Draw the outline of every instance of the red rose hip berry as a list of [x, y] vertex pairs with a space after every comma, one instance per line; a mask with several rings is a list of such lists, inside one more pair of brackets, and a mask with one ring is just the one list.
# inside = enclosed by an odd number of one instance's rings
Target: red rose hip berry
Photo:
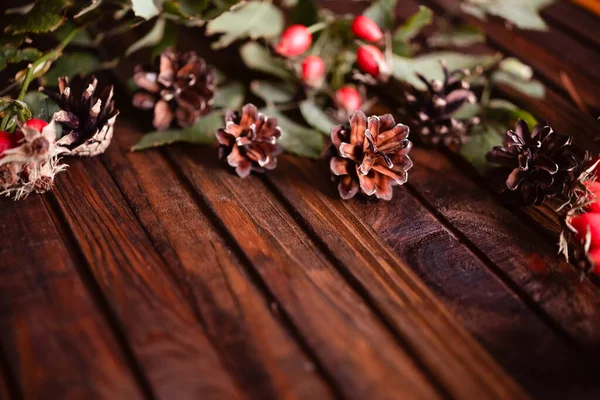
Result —
[[344, 86], [336, 91], [335, 96], [335, 101], [337, 105], [345, 110], [350, 114], [357, 110], [361, 108], [362, 104], [362, 100], [360, 94], [356, 88], [352, 86]]
[[15, 147], [15, 142], [14, 135], [8, 132], [2, 131], [0, 131], [0, 158], [1, 158], [4, 151], [12, 148]]
[[356, 54], [356, 61], [360, 70], [376, 78], [380, 78], [389, 75], [387, 63], [383, 54], [377, 47], [370, 45], [359, 47]]
[[305, 52], [310, 46], [312, 42], [312, 36], [308, 28], [302, 25], [292, 25], [284, 31], [280, 41], [275, 48], [276, 52], [284, 56], [296, 56]]
[[589, 230], [591, 237], [590, 249], [596, 249], [600, 248], [600, 214], [594, 213], [586, 213], [577, 215], [570, 218], [569, 223], [576, 230], [575, 239], [582, 243], [585, 241], [586, 236]]
[[320, 57], [316, 56], [308, 56], [303, 60], [302, 65], [302, 79], [307, 85], [315, 87], [320, 86], [321, 82], [322, 83], [325, 72], [325, 66], [324, 62]]
[[383, 38], [383, 34], [381, 30], [377, 24], [371, 19], [363, 15], [362, 15], [355, 18], [352, 25], [352, 31], [356, 37], [371, 42], [375, 42], [379, 41]]
[[592, 201], [591, 203], [585, 206], [586, 211], [593, 213], [600, 213], [600, 182], [596, 181], [588, 181], [584, 183], [587, 188], [591, 193], [590, 197], [587, 201]]
[[40, 119], [31, 119], [27, 121], [26, 120], [25, 125], [26, 127], [35, 129], [41, 132], [48, 124], [47, 122]]

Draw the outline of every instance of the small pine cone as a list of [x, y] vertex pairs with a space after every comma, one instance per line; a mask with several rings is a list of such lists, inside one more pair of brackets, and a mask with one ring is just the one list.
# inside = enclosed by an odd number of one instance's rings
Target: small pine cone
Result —
[[367, 117], [361, 110], [354, 112], [349, 121], [351, 126], [336, 126], [331, 129], [331, 139], [338, 155], [331, 158], [330, 163], [330, 168], [334, 178], [338, 183], [338, 190], [342, 199], [349, 199], [355, 196], [359, 190], [366, 196], [375, 195], [378, 199], [391, 200], [393, 193], [393, 186], [405, 184], [408, 178], [408, 171], [413, 165], [408, 155], [412, 147], [412, 143], [408, 140], [409, 128], [402, 124], [396, 124], [394, 119], [390, 114]]
[[19, 173], [19, 166], [15, 163], [11, 162], [6, 164], [0, 165], [0, 188], [7, 188], [13, 186], [17, 184], [19, 180], [18, 171]]
[[526, 122], [519, 120], [514, 131], [510, 130], [505, 134], [503, 146], [494, 147], [486, 156], [488, 161], [498, 164], [502, 167], [511, 170], [506, 181], [506, 187], [512, 191], [519, 191], [521, 199], [525, 205], [541, 204], [547, 196], [567, 196], [576, 178], [576, 171], [579, 164], [571, 149], [572, 137], [559, 134], [555, 132], [545, 123], [538, 123], [531, 134]]
[[66, 76], [58, 79], [59, 93], [52, 92], [44, 90], [45, 93], [56, 101], [61, 109], [53, 115], [53, 119], [61, 125], [66, 134], [56, 144], [71, 150], [70, 154], [89, 157], [102, 154], [110, 144], [113, 134], [115, 122], [119, 112], [115, 107], [113, 96], [113, 86], [105, 88], [99, 98], [95, 94], [98, 82], [96, 78], [92, 76], [89, 80], [85, 81], [81, 91], [72, 89]]
[[426, 85], [426, 90], [422, 91], [412, 87], [405, 95], [407, 103], [405, 113], [410, 122], [412, 130], [421, 142], [428, 145], [459, 146], [468, 141], [471, 128], [479, 122], [479, 118], [473, 118], [466, 120], [459, 120], [453, 117], [454, 113], [467, 103], [475, 103], [477, 99], [475, 94], [470, 89], [470, 84], [463, 79], [470, 72], [462, 70], [449, 71], [443, 61], [441, 65], [444, 73], [444, 81], [436, 80], [428, 81], [423, 75], [416, 73], [417, 77]]
[[228, 110], [225, 117], [225, 127], [218, 130], [216, 135], [220, 145], [219, 154], [220, 159], [227, 159], [228, 164], [235, 169], [239, 177], [244, 178], [249, 175], [252, 170], [262, 172], [276, 168], [277, 162], [277, 157], [282, 151], [281, 147], [276, 143], [281, 134], [276, 118], [268, 117], [258, 111], [254, 104], [247, 104], [242, 109], [241, 113]]
[[153, 65], [136, 65], [133, 78], [136, 84], [141, 89], [133, 96], [133, 106], [142, 109], [154, 109], [154, 115], [153, 124], [157, 130], [164, 130], [170, 127], [173, 120], [175, 119], [179, 127], [185, 128], [194, 124], [204, 115], [210, 111], [215, 91], [215, 73], [213, 68], [207, 66], [205, 60], [192, 51], [181, 54], [171, 49], [167, 49], [156, 59]]

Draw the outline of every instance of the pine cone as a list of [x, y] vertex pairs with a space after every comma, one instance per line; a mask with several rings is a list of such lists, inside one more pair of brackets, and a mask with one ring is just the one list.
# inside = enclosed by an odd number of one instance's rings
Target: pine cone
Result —
[[207, 67], [205, 60], [192, 51], [181, 54], [171, 49], [167, 49], [156, 59], [153, 65], [137, 65], [134, 70], [133, 80], [141, 90], [136, 93], [133, 98], [133, 106], [142, 109], [154, 109], [154, 117], [153, 124], [157, 130], [164, 130], [170, 127], [174, 118], [181, 128], [190, 126], [197, 122], [201, 117], [210, 111], [215, 90], [215, 73], [212, 67]]
[[459, 120], [451, 116], [466, 103], [476, 103], [476, 94], [470, 90], [470, 84], [463, 79], [470, 72], [462, 70], [449, 71], [444, 62], [440, 62], [445, 76], [444, 81], [436, 80], [429, 81], [422, 75], [417, 72], [417, 76], [426, 86], [426, 92], [413, 87], [405, 94], [407, 105], [405, 113], [410, 122], [410, 126], [422, 143], [432, 145], [459, 146], [468, 141], [471, 128], [479, 122], [479, 118], [473, 118], [466, 120]]
[[413, 165], [408, 155], [412, 147], [412, 143], [408, 140], [409, 128], [401, 124], [396, 124], [394, 118], [389, 114], [378, 116], [372, 116], [367, 119], [365, 113], [359, 110], [354, 113], [349, 120], [350, 126], [336, 126], [331, 129], [331, 139], [339, 156], [332, 157], [330, 161], [330, 168], [334, 178], [338, 183], [338, 189], [342, 199], [349, 199], [355, 196], [359, 190], [366, 196], [374, 195], [378, 198], [390, 201], [393, 195], [393, 186], [405, 184], [408, 178], [408, 171]]
[[577, 159], [571, 151], [572, 137], [559, 134], [555, 132], [546, 124], [542, 122], [537, 125], [531, 134], [526, 122], [519, 120], [514, 131], [510, 130], [505, 134], [503, 146], [494, 147], [486, 156], [488, 161], [498, 164], [502, 167], [512, 169], [506, 181], [506, 185], [509, 190], [520, 191], [521, 200], [527, 205], [540, 205], [547, 196], [567, 196], [575, 180], [578, 163]]
[[235, 168], [237, 174], [242, 178], [248, 176], [252, 170], [259, 172], [275, 169], [277, 162], [277, 157], [282, 151], [281, 147], [276, 143], [281, 134], [276, 118], [270, 118], [259, 112], [254, 104], [247, 104], [242, 109], [241, 113], [228, 110], [225, 117], [226, 128], [219, 129], [216, 135], [220, 145], [219, 154], [220, 159], [226, 158], [229, 165]]
[[81, 91], [73, 89], [66, 77], [62, 77], [58, 79], [59, 93], [43, 90], [43, 92], [55, 100], [62, 109], [53, 115], [53, 119], [62, 126], [65, 134], [61, 139], [57, 141], [57, 145], [70, 149], [70, 154], [89, 157], [102, 154], [110, 144], [113, 135], [115, 122], [119, 112], [115, 107], [113, 96], [113, 86], [105, 88], [99, 98], [95, 96], [98, 80], [92, 76], [89, 80], [85, 81]]

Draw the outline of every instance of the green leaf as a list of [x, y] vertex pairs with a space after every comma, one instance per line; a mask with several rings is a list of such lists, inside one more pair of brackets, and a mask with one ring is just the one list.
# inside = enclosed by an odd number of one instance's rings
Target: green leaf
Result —
[[489, 102], [488, 106], [483, 113], [485, 120], [492, 120], [502, 124], [502, 125], [507, 127], [505, 130], [513, 127], [519, 119], [526, 121], [531, 128], [536, 125], [538, 121], [531, 113], [518, 107], [509, 101], [502, 99], [494, 99]]
[[545, 94], [545, 88], [543, 84], [536, 80], [525, 80], [504, 71], [494, 71], [491, 77], [491, 82], [495, 85], [500, 84], [508, 86], [530, 97], [538, 99], [544, 98]]
[[214, 106], [222, 108], [233, 109], [239, 109], [242, 105], [245, 97], [244, 86], [239, 82], [233, 82], [226, 85], [218, 87], [218, 89], [214, 97]]
[[318, 22], [319, 18], [318, 13], [319, 10], [315, 1], [316, 0], [298, 0], [298, 1], [293, 11], [291, 16], [293, 23], [302, 25], [306, 26], [310, 26]]
[[286, 80], [292, 77], [291, 72], [286, 68], [284, 63], [281, 59], [273, 57], [267, 49], [258, 43], [254, 42], [249, 42], [240, 48], [240, 52], [242, 59], [248, 68], [275, 76]]
[[161, 131], [155, 131], [144, 135], [140, 141], [131, 148], [132, 151], [136, 151], [171, 144], [177, 142], [183, 142], [195, 144], [209, 144], [215, 141], [215, 132], [223, 126], [223, 113], [220, 111], [214, 111], [201, 118], [197, 123], [190, 127], [182, 129], [177, 129]]
[[314, 128], [327, 135], [329, 135], [332, 127], [339, 124], [332, 119], [329, 115], [324, 112], [322, 108], [317, 105], [314, 101], [310, 100], [305, 100], [301, 102], [300, 101], [299, 106], [300, 110], [306, 122]]
[[484, 14], [497, 16], [505, 19], [521, 29], [527, 29], [547, 31], [548, 27], [540, 15], [540, 10], [550, 4], [555, 0], [499, 0], [495, 1], [477, 0], [469, 0], [462, 3], [461, 7], [463, 11], [484, 20]]
[[154, 58], [167, 49], [167, 48], [176, 46], [179, 27], [175, 22], [168, 20], [165, 25], [165, 27], [162, 38], [152, 49], [152, 53], [151, 57]]
[[30, 48], [18, 49], [11, 47], [0, 47], [0, 71], [4, 69], [8, 64], [13, 63], [18, 63], [24, 61], [33, 61], [40, 57], [42, 53], [38, 50], [34, 48]]
[[280, 35], [283, 29], [284, 23], [284, 19], [282, 11], [270, 2], [249, 1], [222, 14], [207, 24], [206, 35], [213, 35], [219, 33], [224, 33], [213, 45], [213, 48], [221, 48], [226, 47], [237, 40], [248, 38], [255, 40], [260, 38], [273, 39]]
[[250, 86], [252, 93], [261, 98], [268, 104], [284, 103], [292, 101], [296, 87], [290, 84], [281, 82], [273, 83], [269, 81], [260, 81], [256, 80], [251, 82]]
[[531, 80], [533, 76], [533, 69], [529, 66], [523, 63], [519, 60], [515, 58], [511, 57], [507, 57], [500, 62], [499, 65], [500, 70], [504, 71], [512, 75], [524, 80]]
[[159, 44], [163, 38], [165, 30], [166, 21], [162, 18], [158, 18], [152, 29], [144, 36], [127, 48], [125, 52], [125, 56], [128, 56], [140, 49], [147, 47], [155, 46]]
[[287, 152], [301, 156], [313, 158], [319, 158], [324, 144], [323, 136], [319, 131], [308, 128], [297, 123], [291, 120], [280, 112], [272, 108], [266, 108], [264, 111], [266, 115], [277, 118], [278, 124], [282, 130], [282, 134], [278, 142]]
[[495, 63], [499, 60], [500, 55], [473, 55], [451, 52], [438, 52], [436, 53], [431, 53], [411, 59], [394, 55], [393, 60], [393, 76], [397, 79], [408, 83], [420, 89], [424, 89], [424, 84], [414, 75], [418, 72], [424, 76], [429, 80], [436, 79], [443, 79], [443, 72], [440, 64], [440, 60], [444, 60], [450, 70], [459, 69], [473, 69], [479, 66], [484, 68]]
[[33, 118], [41, 119], [45, 121], [50, 121], [54, 113], [60, 110], [60, 108], [56, 102], [41, 92], [35, 91], [31, 91], [26, 94], [24, 98], [25, 103], [29, 106]]
[[419, 11], [407, 19], [407, 20], [403, 25], [398, 28], [394, 34], [393, 40], [398, 41], [405, 42], [410, 40], [419, 34], [424, 27], [431, 25], [433, 18], [433, 12], [429, 8], [424, 6], [420, 6]]
[[465, 26], [446, 32], [442, 32], [434, 35], [428, 38], [427, 42], [430, 47], [466, 47], [485, 42], [485, 36], [477, 27]]
[[102, 3], [103, 0], [91, 0], [90, 4], [79, 9], [76, 15], [74, 15], [74, 18], [79, 18], [98, 8]]
[[[154, 0], [131, 0], [132, 6], [133, 11], [135, 15], [144, 19], [148, 20], [160, 14], [160, 9], [157, 5]], [[162, 2], [159, 3], [162, 4]]]
[[194, 16], [199, 15], [207, 8], [210, 3], [210, 0], [179, 0], [177, 3], [179, 6], [180, 11], [184, 14], [188, 16]]
[[371, 19], [379, 25], [382, 29], [387, 30], [391, 29], [393, 27], [394, 23], [395, 7], [396, 9], [397, 0], [379, 0], [375, 2], [364, 11], [363, 14]]
[[66, 0], [46, 0], [44, 1], [37, 1], [31, 10], [27, 14], [21, 15], [16, 15], [11, 17], [11, 23], [7, 28], [12, 34], [31, 33], [42, 33], [54, 31], [65, 21], [64, 10], [70, 3]]
[[55, 86], [59, 77], [64, 76], [71, 78], [75, 76], [85, 76], [100, 70], [113, 68], [118, 60], [119, 59], [102, 63], [98, 57], [91, 53], [85, 53], [79, 52], [66, 54], [61, 57], [55, 62], [50, 70], [43, 76], [44, 84], [51, 86]]
[[505, 126], [494, 122], [495, 123], [479, 124], [473, 128], [471, 139], [461, 147], [460, 154], [467, 160], [482, 174], [487, 170], [495, 165], [490, 163], [486, 160], [485, 155], [495, 146], [502, 145], [502, 139], [506, 130]]
[[[80, 47], [91, 48], [96, 47], [97, 45], [88, 32], [84, 29], [79, 29], [69, 44], [75, 45]], [[63, 40], [76, 28], [76, 24], [70, 21], [67, 21], [59, 28], [55, 31], [54, 35], [57, 41], [61, 42]]]

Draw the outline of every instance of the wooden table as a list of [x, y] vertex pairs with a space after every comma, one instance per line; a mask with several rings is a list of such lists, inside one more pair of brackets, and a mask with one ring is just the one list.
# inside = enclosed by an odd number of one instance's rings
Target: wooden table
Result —
[[[600, 398], [600, 294], [597, 280], [581, 279], [578, 272], [557, 255], [558, 220], [550, 207], [526, 208], [507, 207], [465, 161], [448, 152], [415, 147], [409, 184], [395, 190], [393, 202], [341, 201], [327, 175], [327, 163], [284, 156], [274, 173], [241, 180], [218, 163], [215, 148], [182, 146], [136, 153], [127, 151], [147, 128], [125, 104], [112, 146], [102, 158], [68, 160], [69, 170], [58, 177], [55, 191], [43, 196], [33, 195], [23, 202], [0, 201], [0, 398], [93, 399], [189, 399], [272, 398], [425, 399]], [[563, 131], [574, 135], [577, 144], [598, 153], [596, 114], [600, 106], [600, 19], [564, 0], [543, 12], [552, 28], [548, 33], [509, 31], [495, 18], [486, 24], [468, 19], [486, 29], [491, 47], [529, 62], [549, 89], [544, 101], [516, 97], [507, 87], [504, 94]], [[585, 107], [578, 109], [563, 86], [565, 72], [576, 87]], [[431, 0], [424, 2], [438, 12], [453, 6], [454, 0]], [[414, 1], [404, 1], [399, 12], [404, 17], [416, 10]], [[227, 57], [210, 61], [224, 67]], [[243, 66], [228, 66], [242, 76]]]

